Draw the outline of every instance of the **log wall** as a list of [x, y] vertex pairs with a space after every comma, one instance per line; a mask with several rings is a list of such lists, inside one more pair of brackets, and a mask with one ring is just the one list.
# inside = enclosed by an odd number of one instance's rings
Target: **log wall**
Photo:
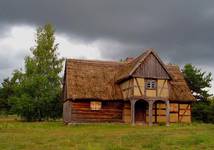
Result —
[[91, 110], [90, 105], [90, 101], [72, 101], [71, 106], [71, 122], [110, 122], [122, 122], [123, 110], [123, 102], [121, 101], [102, 101], [102, 105], [100, 110]]
[[[65, 123], [74, 122], [120, 122], [131, 123], [131, 111], [130, 102], [128, 101], [102, 101], [102, 106], [100, 110], [91, 110], [90, 105], [90, 101], [66, 101], [63, 105], [63, 119]], [[178, 103], [170, 103], [170, 122], [173, 123], [179, 122], [184, 123], [191, 123], [191, 108], [190, 104]], [[165, 123], [166, 121], [166, 107], [165, 103], [157, 103], [157, 102], [153, 104], [153, 123]], [[149, 118], [148, 117], [148, 108], [146, 111], [146, 122], [148, 123]]]

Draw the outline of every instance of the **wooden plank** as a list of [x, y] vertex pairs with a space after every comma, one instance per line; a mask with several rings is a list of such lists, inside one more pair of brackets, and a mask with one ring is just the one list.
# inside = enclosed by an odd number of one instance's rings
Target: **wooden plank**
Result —
[[168, 79], [170, 78], [164, 67], [162, 65], [153, 54], [150, 54], [144, 61], [144, 62], [137, 67], [133, 75], [138, 76], [140, 76], [146, 78], [159, 78]]
[[126, 123], [131, 123], [131, 109], [130, 102], [126, 102], [124, 103], [123, 112], [123, 121]]
[[80, 102], [77, 101], [72, 103], [72, 112], [71, 110], [72, 117], [72, 121], [79, 122], [109, 122], [122, 121], [123, 115], [123, 102], [116, 101], [108, 101], [102, 102], [102, 106], [101, 110], [91, 110], [90, 107], [90, 101], [86, 101]]

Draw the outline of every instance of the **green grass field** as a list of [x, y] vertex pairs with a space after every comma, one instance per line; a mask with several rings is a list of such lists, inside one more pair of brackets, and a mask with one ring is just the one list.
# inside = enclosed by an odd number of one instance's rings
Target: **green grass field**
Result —
[[0, 118], [0, 150], [22, 150], [20, 149], [28, 150], [65, 150], [69, 149], [84, 150], [130, 150], [152, 149], [157, 150], [161, 149], [165, 150], [170, 149], [170, 150], [179, 149], [191, 149], [195, 150], [214, 149], [214, 125], [210, 124], [202, 124], [182, 125], [176, 124], [169, 126], [171, 127], [161, 126], [146, 127], [144, 126], [136, 126], [117, 124], [92, 124], [72, 125], [68, 126], [64, 125], [61, 121], [55, 122], [37, 122], [31, 123], [16, 121], [13, 119]]

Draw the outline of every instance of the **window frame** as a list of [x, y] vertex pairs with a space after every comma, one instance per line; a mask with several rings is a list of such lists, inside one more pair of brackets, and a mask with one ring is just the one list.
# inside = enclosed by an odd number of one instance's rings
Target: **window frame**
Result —
[[[156, 90], [157, 88], [157, 80], [151, 79], [147, 79], [145, 83], [145, 89], [148, 90]], [[149, 86], [148, 87], [148, 85], [149, 85]]]

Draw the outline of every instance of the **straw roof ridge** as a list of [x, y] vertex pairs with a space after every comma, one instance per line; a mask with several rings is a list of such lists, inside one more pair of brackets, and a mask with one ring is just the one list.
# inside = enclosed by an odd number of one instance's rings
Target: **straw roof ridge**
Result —
[[75, 59], [71, 58], [73, 59], [70, 58], [65, 60], [69, 62], [71, 62], [69, 61], [80, 63], [93, 63], [100, 64], [104, 64], [115, 65], [113, 64], [118, 65], [120, 65], [125, 63], [127, 62], [113, 61], [99, 60], [97, 60], [93, 59], [95, 60], [83, 59]]
[[194, 102], [195, 98], [192, 94], [189, 88], [185, 79], [184, 78], [183, 74], [180, 69], [179, 66], [170, 64], [166, 65], [166, 66], [172, 77], [172, 80], [170, 81], [171, 89], [170, 96], [170, 100], [184, 100], [182, 101], [189, 100], [193, 100]]

